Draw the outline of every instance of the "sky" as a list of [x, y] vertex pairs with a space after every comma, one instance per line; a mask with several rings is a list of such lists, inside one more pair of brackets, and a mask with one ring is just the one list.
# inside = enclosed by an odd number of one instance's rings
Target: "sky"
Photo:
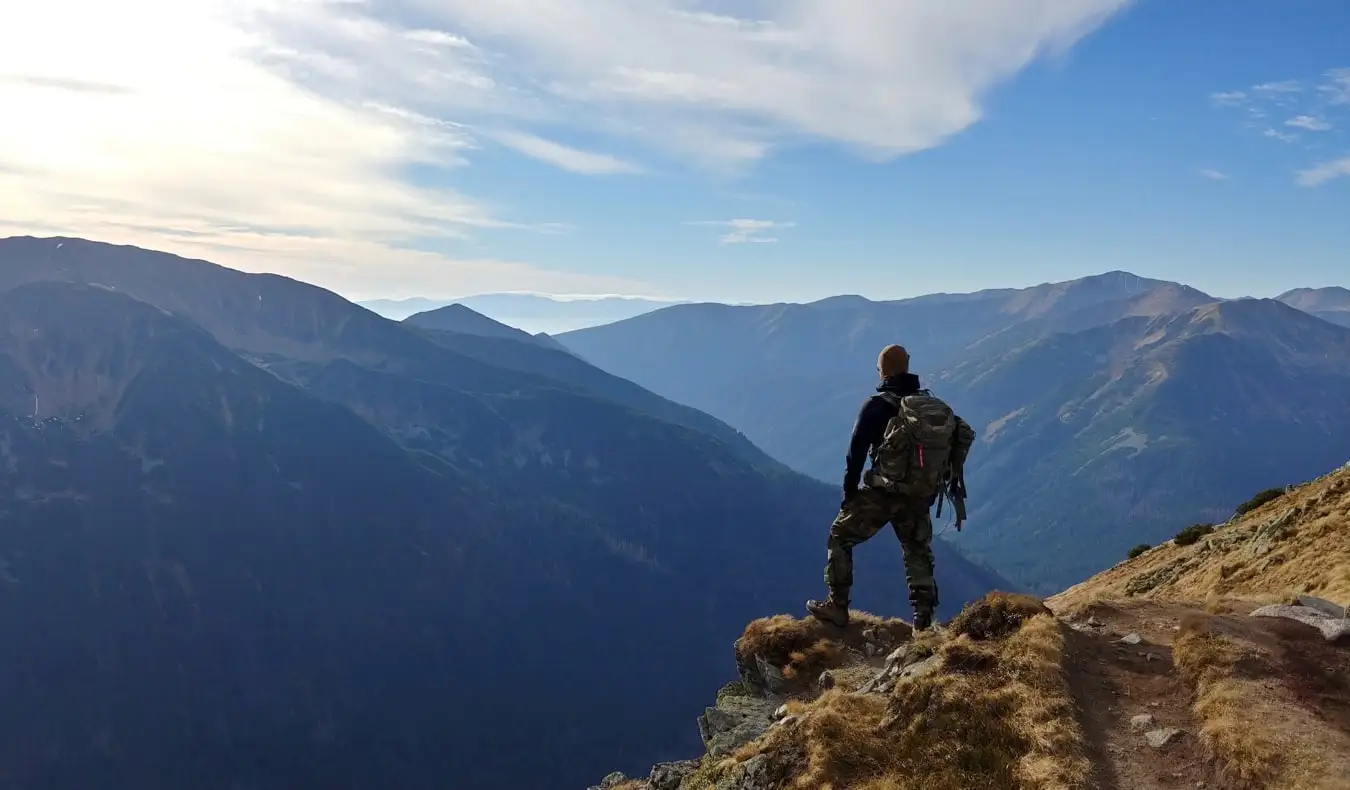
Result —
[[1057, 281], [1116, 269], [1188, 283], [1217, 296], [1271, 296], [1296, 286], [1350, 285], [1350, 2], [1337, 0], [335, 0], [42, 0], [7, 9], [0, 42], [0, 235], [71, 235], [162, 250], [310, 281], [354, 299], [461, 296], [494, 291], [626, 295], [747, 302], [807, 301], [845, 292], [880, 299]]

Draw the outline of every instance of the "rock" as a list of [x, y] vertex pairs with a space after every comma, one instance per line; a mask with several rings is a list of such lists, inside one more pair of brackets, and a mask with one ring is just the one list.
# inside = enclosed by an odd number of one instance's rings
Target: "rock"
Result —
[[1144, 731], [1151, 727], [1155, 724], [1155, 718], [1149, 714], [1141, 714], [1133, 717], [1130, 723], [1131, 729], [1135, 731]]
[[801, 717], [795, 714], [791, 714], [784, 717], [776, 722], [775, 722], [774, 726], [778, 726], [787, 727], [799, 720]]
[[780, 719], [788, 715], [788, 708], [787, 704], [783, 704], [776, 709], [773, 715], [773, 719]]
[[1104, 626], [1104, 623], [1095, 616], [1091, 616], [1087, 621], [1087, 625], [1094, 628], [1099, 628]]
[[772, 725], [774, 712], [781, 704], [777, 699], [767, 698], [727, 697], [718, 700], [716, 707], [707, 708], [698, 721], [700, 736], [710, 756], [715, 758], [726, 755], [763, 734]]
[[1175, 728], [1166, 728], [1149, 731], [1144, 735], [1150, 747], [1157, 749], [1161, 749], [1165, 747], [1176, 738], [1183, 734], [1182, 730]]
[[1132, 632], [1121, 638], [1119, 642], [1124, 644], [1133, 646], [1141, 644], [1143, 641], [1142, 637], [1137, 633]]
[[900, 677], [909, 678], [921, 677], [929, 674], [936, 670], [939, 666], [942, 658], [936, 654], [923, 660], [905, 667], [900, 671]]
[[1331, 643], [1343, 639], [1350, 639], [1350, 620], [1340, 617], [1331, 617], [1320, 609], [1301, 605], [1284, 605], [1280, 604], [1263, 607], [1251, 613], [1253, 617], [1277, 617], [1295, 620], [1314, 627]]
[[877, 645], [871, 642], [866, 642], [863, 649], [865, 656], [871, 658], [875, 657], [880, 651]]
[[759, 685], [770, 693], [780, 693], [786, 691], [789, 684], [781, 670], [769, 663], [759, 656], [755, 656], [756, 667], [761, 681]]
[[833, 671], [828, 670], [820, 674], [817, 682], [818, 686], [821, 690], [827, 690], [835, 687], [837, 683], [836, 678]]
[[610, 790], [625, 782], [630, 781], [628, 777], [620, 772], [613, 772], [605, 777], [599, 785], [588, 788], [588, 790]]
[[888, 656], [882, 670], [878, 674], [859, 689], [859, 693], [887, 693], [893, 688], [900, 678], [917, 677], [928, 674], [940, 666], [941, 658], [937, 655], [925, 655], [922, 651], [913, 649], [911, 644], [896, 650]]
[[650, 790], [678, 790], [680, 783], [698, 769], [699, 762], [694, 760], [657, 764], [652, 770], [647, 780]]
[[1347, 619], [1347, 608], [1330, 601], [1310, 595], [1297, 595], [1296, 600], [1298, 605], [1317, 610], [1330, 617], [1341, 619]]

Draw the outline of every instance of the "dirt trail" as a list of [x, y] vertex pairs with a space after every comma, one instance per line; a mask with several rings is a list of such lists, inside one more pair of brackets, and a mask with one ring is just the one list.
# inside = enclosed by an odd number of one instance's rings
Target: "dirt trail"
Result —
[[[1072, 621], [1068, 644], [1069, 679], [1098, 772], [1093, 785], [1101, 790], [1143, 790], [1185, 788], [1221, 788], [1206, 759], [1191, 712], [1191, 693], [1176, 671], [1172, 658], [1172, 641], [1185, 609], [1147, 604], [1128, 608], [1100, 605]], [[1159, 749], [1148, 744], [1147, 732], [1176, 728], [1183, 732]], [[1118, 640], [1135, 633], [1143, 640], [1136, 646]], [[1149, 723], [1136, 728], [1131, 721], [1138, 716], [1151, 716]]]
[[[1068, 675], [1098, 772], [1093, 787], [1102, 790], [1136, 790], [1235, 787], [1218, 772], [1199, 736], [1200, 728], [1192, 713], [1193, 694], [1174, 665], [1172, 647], [1184, 617], [1204, 617], [1210, 628], [1243, 646], [1252, 656], [1248, 672], [1262, 683], [1261, 703], [1280, 716], [1270, 721], [1271, 731], [1288, 744], [1308, 746], [1326, 762], [1321, 781], [1299, 786], [1350, 788], [1350, 781], [1331, 778], [1350, 774], [1350, 646], [1330, 646], [1311, 628], [1288, 620], [1248, 617], [1253, 604], [1226, 603], [1225, 614], [1212, 616], [1190, 606], [1137, 600], [1097, 603], [1068, 618]], [[1171, 728], [1184, 731], [1161, 749], [1152, 747], [1145, 736], [1148, 731]], [[1137, 728], [1131, 725], [1133, 717], [1151, 715], [1151, 724]], [[1119, 640], [1134, 633], [1142, 639], [1137, 646]]]

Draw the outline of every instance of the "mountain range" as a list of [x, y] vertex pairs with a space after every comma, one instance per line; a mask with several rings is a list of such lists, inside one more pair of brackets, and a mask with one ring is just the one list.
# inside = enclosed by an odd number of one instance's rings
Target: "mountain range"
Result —
[[883, 302], [845, 295], [813, 303], [734, 307], [712, 304], [678, 305], [617, 323], [563, 334], [558, 340], [609, 372], [726, 421], [772, 455], [796, 469], [836, 484], [842, 479], [848, 433], [861, 401], [873, 390], [876, 353], [887, 343], [901, 343], [911, 351], [914, 371], [974, 425], [979, 435], [968, 466], [970, 523], [954, 541], [971, 555], [1033, 591], [1053, 592], [1109, 566], [1133, 545], [1155, 542], [1187, 523], [1219, 519], [1256, 487], [1284, 485], [1311, 476], [1342, 458], [1350, 431], [1350, 330], [1319, 317], [1339, 305], [1337, 289], [1286, 294], [1282, 299], [1219, 300], [1186, 285], [1115, 272], [1068, 282]]
[[670, 305], [676, 302], [629, 296], [598, 296], [558, 297], [542, 294], [516, 293], [494, 293], [443, 300], [418, 297], [403, 299], [380, 299], [357, 302], [362, 306], [393, 320], [402, 320], [417, 314], [430, 312], [453, 305], [460, 305], [507, 325], [536, 333], [556, 333], [623, 320]]
[[[698, 712], [698, 692], [725, 674], [721, 649], [749, 618], [795, 608], [820, 590], [826, 528], [838, 502], [834, 488], [787, 469], [729, 425], [605, 372], [548, 342], [457, 311], [396, 323], [313, 285], [149, 251], [68, 238], [0, 239], [0, 504], [0, 734], [0, 782], [7, 787], [396, 788], [577, 788], [603, 767], [648, 764], [699, 742], [683, 721]], [[905, 613], [899, 547], [860, 548], [858, 606]], [[937, 542], [945, 614], [1006, 581]]]
[[1280, 295], [1277, 299], [1298, 309], [1309, 313], [1329, 322], [1350, 328], [1350, 289], [1342, 287], [1326, 287], [1324, 288], [1303, 288], [1291, 290]]

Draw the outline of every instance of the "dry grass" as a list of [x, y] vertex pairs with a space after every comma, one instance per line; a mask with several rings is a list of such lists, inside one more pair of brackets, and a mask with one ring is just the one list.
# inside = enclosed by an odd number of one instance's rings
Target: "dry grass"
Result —
[[[1211, 630], [1209, 619], [1196, 615], [1187, 618], [1174, 645], [1174, 662], [1195, 695], [1193, 709], [1203, 741], [1219, 764], [1224, 777], [1232, 786], [1257, 790], [1347, 790], [1350, 786], [1350, 737], [1292, 698], [1284, 684], [1259, 678], [1271, 669], [1266, 662], [1270, 659], [1257, 648]], [[1287, 668], [1275, 674], [1285, 676]]]
[[823, 671], [842, 667], [851, 662], [850, 649], [861, 650], [865, 642], [864, 632], [873, 630], [883, 635], [889, 644], [898, 644], [909, 640], [912, 631], [909, 625], [900, 620], [880, 618], [867, 612], [852, 611], [850, 615], [850, 625], [845, 629], [823, 623], [809, 617], [799, 619], [785, 614], [752, 621], [735, 645], [736, 662], [748, 665], [758, 656], [783, 672], [783, 677], [806, 688], [814, 683]]
[[735, 759], [744, 761], [760, 753], [789, 751], [801, 755], [784, 787], [800, 790], [953, 790], [977, 787], [989, 790], [1074, 790], [1087, 787], [1091, 768], [1064, 671], [1065, 645], [1062, 627], [1035, 599], [996, 593], [970, 608], [940, 637], [931, 637], [944, 667], [933, 674], [902, 681], [891, 696], [847, 694], [835, 689], [802, 706], [799, 723], [772, 731], [765, 739], [742, 750]]
[[1283, 601], [1299, 593], [1316, 595], [1344, 605], [1350, 604], [1350, 469], [1339, 470], [1256, 507], [1185, 547], [1167, 542], [1049, 599], [1050, 606], [1062, 615], [1085, 612], [1096, 601], [1136, 598], [1199, 604], [1213, 597], [1261, 602]]
[[1284, 757], [1279, 744], [1269, 735], [1270, 731], [1262, 720], [1260, 685], [1238, 676], [1238, 665], [1243, 659], [1243, 651], [1232, 640], [1210, 631], [1204, 618], [1191, 616], [1182, 622], [1182, 631], [1174, 643], [1174, 661], [1180, 673], [1195, 694], [1194, 713], [1201, 728], [1201, 738], [1232, 781], [1255, 787], [1266, 787], [1280, 771]]
[[966, 608], [951, 622], [949, 629], [977, 640], [998, 639], [1017, 632], [1023, 624], [1038, 615], [1051, 613], [1040, 600], [1029, 595], [993, 592], [980, 601]]

